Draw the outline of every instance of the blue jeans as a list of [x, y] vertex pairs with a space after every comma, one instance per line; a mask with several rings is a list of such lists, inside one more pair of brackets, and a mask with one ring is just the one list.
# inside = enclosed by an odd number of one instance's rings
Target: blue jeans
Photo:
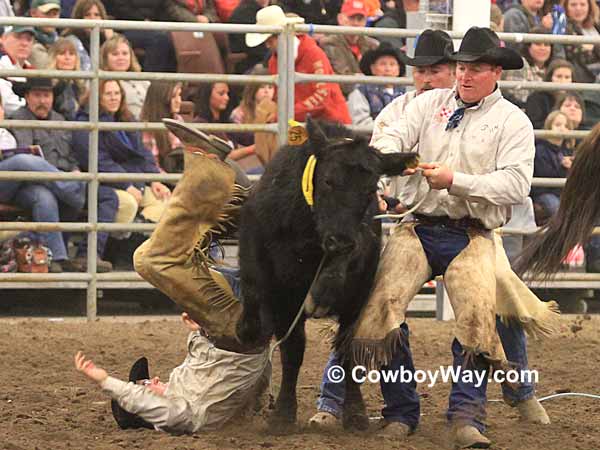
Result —
[[542, 206], [544, 210], [550, 217], [556, 214], [559, 208], [560, 204], [560, 196], [556, 194], [549, 193], [545, 193], [537, 196], [536, 195], [535, 202]]
[[[33, 220], [37, 222], [59, 222], [61, 218], [65, 221], [76, 221], [86, 201], [86, 195], [87, 183], [78, 181], [50, 181], [46, 182], [18, 181], [0, 181], [0, 202], [13, 202], [21, 207], [32, 211]], [[18, 154], [0, 162], [0, 171], [25, 171], [60, 172], [57, 168], [40, 157], [26, 154]], [[118, 208], [118, 198], [113, 188], [100, 185], [98, 196], [98, 222], [113, 222]], [[53, 258], [58, 261], [67, 259], [66, 240], [61, 232], [44, 232], [39, 234], [45, 241], [53, 254]], [[99, 232], [98, 237], [98, 255], [102, 256], [108, 235], [106, 232]], [[79, 250], [83, 254], [87, 248], [87, 242], [85, 238]]]
[[[61, 210], [74, 214], [84, 208], [86, 184], [78, 181], [53, 181], [43, 182], [21, 181], [0, 181], [0, 201], [13, 203], [25, 209], [31, 210], [33, 222], [60, 222]], [[42, 158], [33, 155], [19, 154], [0, 162], [0, 171], [26, 171], [59, 172], [59, 170]], [[40, 232], [39, 234], [52, 252], [54, 259], [58, 261], [68, 259], [65, 241], [61, 232]]]
[[[432, 277], [443, 275], [450, 262], [470, 243], [466, 231], [458, 228], [440, 226], [418, 225], [415, 229], [423, 247], [432, 271]], [[483, 432], [484, 428], [487, 375], [482, 386], [476, 388], [476, 382], [468, 383], [460, 379], [452, 385], [447, 416], [449, 420], [460, 419], [470, 423]], [[410, 385], [399, 381], [381, 388], [386, 406], [382, 414], [386, 419], [400, 421], [414, 428], [418, 422], [418, 398], [414, 384]], [[527, 370], [528, 366], [526, 337], [522, 328], [517, 323], [507, 327], [497, 318], [497, 330], [508, 360], [516, 364], [518, 369]], [[324, 374], [317, 406], [320, 411], [327, 411], [339, 417], [342, 410], [344, 390], [343, 383], [337, 384], [331, 382], [327, 377], [327, 369], [336, 363], [335, 355], [331, 354]], [[402, 329], [405, 334], [406, 348], [395, 355], [390, 365], [385, 369], [398, 370], [403, 366], [405, 370], [414, 371], [412, 359], [408, 345], [408, 327]], [[531, 398], [534, 394], [534, 383], [522, 383], [516, 392], [502, 385], [503, 393], [507, 400], [514, 403]], [[453, 364], [455, 368], [464, 366], [463, 349], [459, 341], [455, 338], [452, 344]]]
[[[380, 379], [380, 385], [385, 404], [381, 414], [386, 420], [401, 422], [407, 425], [414, 431], [419, 421], [420, 413], [420, 404], [414, 379], [409, 384], [399, 380], [395, 382], [385, 382]], [[345, 391], [345, 382], [334, 383], [328, 377], [329, 368], [341, 362], [335, 353], [331, 353], [323, 376], [320, 395], [317, 401], [317, 410], [328, 412], [340, 418], [343, 407]], [[409, 335], [408, 324], [404, 323], [400, 326], [403, 336], [403, 340], [399, 350], [394, 355], [390, 364], [381, 368], [383, 370], [397, 370], [401, 367], [412, 373], [415, 371], [408, 339]]]
[[[118, 198], [114, 188], [108, 186], [100, 185], [98, 189], [98, 205], [97, 214], [98, 222], [103, 223], [110, 223], [114, 222], [117, 212], [119, 204]], [[109, 234], [108, 232], [97, 232], [97, 254], [100, 258], [103, 256]], [[81, 256], [85, 255], [87, 251], [87, 240], [85, 237], [81, 243], [78, 250], [78, 255]]]
[[[86, 183], [78, 181], [49, 181], [45, 182], [34, 182], [38, 185], [43, 186], [49, 190], [60, 202], [72, 208], [81, 210], [85, 202], [85, 195]], [[37, 156], [26, 154], [18, 154], [0, 162], [0, 171], [21, 171], [60, 172], [57, 168], [42, 158]], [[31, 181], [0, 181], [0, 201], [8, 203], [14, 198], [18, 190], [22, 187], [34, 183]]]

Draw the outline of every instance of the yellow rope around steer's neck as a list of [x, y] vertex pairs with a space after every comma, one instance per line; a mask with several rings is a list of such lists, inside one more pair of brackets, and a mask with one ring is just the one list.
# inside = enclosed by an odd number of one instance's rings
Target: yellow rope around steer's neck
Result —
[[311, 208], [314, 204], [314, 187], [313, 178], [317, 160], [315, 156], [311, 155], [308, 160], [305, 167], [302, 178], [302, 191], [306, 202]]

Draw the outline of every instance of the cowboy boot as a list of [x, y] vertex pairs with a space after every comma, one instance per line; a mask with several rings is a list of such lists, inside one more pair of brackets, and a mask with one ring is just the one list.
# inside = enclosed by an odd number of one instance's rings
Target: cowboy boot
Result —
[[492, 442], [486, 437], [475, 427], [469, 424], [461, 423], [453, 424], [452, 431], [453, 439], [455, 448], [463, 449], [466, 448], [489, 448]]
[[536, 397], [531, 397], [531, 398], [517, 402], [515, 405], [519, 412], [521, 420], [528, 422], [541, 424], [546, 425], [551, 423], [550, 419], [545, 409]]
[[222, 274], [210, 268], [206, 254], [200, 251], [206, 247], [206, 238], [212, 233], [220, 229], [227, 203], [231, 198], [234, 187], [234, 172], [223, 162], [198, 154], [186, 152], [184, 173], [173, 192], [166, 209], [151, 237], [137, 249], [134, 255], [134, 267], [141, 276], [168, 296], [192, 317], [220, 348], [241, 352], [249, 350], [240, 346], [235, 337], [235, 327], [243, 306], [235, 297], [229, 285]]

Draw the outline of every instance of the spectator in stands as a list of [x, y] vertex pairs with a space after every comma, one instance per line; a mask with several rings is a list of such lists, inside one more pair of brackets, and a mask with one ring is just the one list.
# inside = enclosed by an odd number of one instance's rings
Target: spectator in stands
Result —
[[569, 119], [574, 130], [583, 129], [582, 127], [584, 122], [585, 114], [585, 104], [583, 99], [577, 92], [571, 91], [562, 95], [557, 102], [557, 109], [566, 114]]
[[60, 17], [63, 18], [71, 18], [72, 13], [76, 3], [76, 0], [61, 0], [61, 8]]
[[[573, 159], [573, 151], [565, 145], [567, 139], [560, 137], [550, 137], [545, 139], [536, 139], [536, 148], [534, 164], [534, 177], [545, 178], [566, 178], [571, 167]], [[561, 188], [532, 187], [530, 195], [535, 205], [542, 210], [540, 218], [545, 221], [557, 212], [560, 204], [560, 196]], [[563, 133], [573, 129], [573, 125], [565, 113], [558, 111], [552, 111], [548, 116], [544, 125], [544, 129]]]
[[[116, 19], [125, 20], [150, 21], [179, 21], [184, 22], [190, 20], [190, 13], [184, 0], [104, 0], [107, 12]], [[160, 72], [175, 72], [177, 68], [175, 52], [171, 38], [170, 33], [166, 31], [150, 30], [124, 30], [123, 33], [135, 49], [144, 49], [143, 66], [145, 71]]]
[[[8, 130], [4, 128], [0, 128], [0, 149], [9, 149], [16, 148], [17, 144], [15, 139], [12, 133]], [[4, 120], [5, 115], [1, 100], [1, 95], [0, 97], [0, 120]]]
[[[202, 85], [199, 89], [195, 99], [194, 117], [194, 122], [207, 123], [231, 123], [229, 101], [229, 86], [225, 83], [218, 82]], [[228, 157], [234, 161], [238, 161], [246, 157], [254, 154], [254, 145], [252, 142], [252, 136], [247, 133], [223, 133], [212, 133], [222, 139], [229, 142], [234, 149], [229, 153]]]
[[[245, 42], [245, 34], [237, 33], [228, 34], [230, 50], [233, 53], [241, 53], [246, 54], [246, 58], [236, 64], [234, 72], [238, 74], [243, 74], [255, 67], [255, 65], [266, 61], [268, 51], [264, 43], [254, 47], [248, 47]], [[229, 23], [250, 24], [255, 24], [256, 13], [262, 8], [268, 6], [270, 0], [242, 0], [232, 13], [229, 19]]]
[[[351, 92], [348, 98], [348, 107], [354, 125], [373, 125], [374, 120], [383, 108], [406, 91], [403, 87], [391, 84], [387, 85], [378, 85], [362, 84]], [[395, 77], [404, 76], [405, 68], [400, 51], [386, 43], [380, 45], [377, 49], [368, 51], [364, 54], [360, 64], [362, 72], [366, 75]]]
[[[98, 152], [98, 172], [141, 173], [159, 173], [159, 170], [150, 151], [143, 145], [141, 133], [137, 131], [100, 131], [99, 135]], [[133, 197], [140, 208], [142, 216], [147, 220], [153, 222], [158, 222], [170, 193], [169, 188], [157, 181], [150, 183], [148, 190], [145, 183], [125, 181], [109, 184], [114, 188], [126, 191]], [[117, 80], [102, 80], [99, 87], [100, 105], [100, 121], [111, 122], [128, 122], [136, 120], [128, 108], [125, 90]], [[87, 170], [89, 161], [88, 142], [89, 131], [74, 131], [73, 136], [73, 143], [76, 157], [82, 170]], [[77, 115], [77, 121], [89, 121], [89, 112], [83, 108]]]
[[15, 15], [13, 9], [12, 5], [10, 0], [0, 0], [0, 17], [12, 17]]
[[[0, 69], [16, 69], [20, 68], [27, 69], [32, 67], [28, 59], [30, 57], [34, 40], [34, 28], [30, 26], [5, 26], [1, 40], [2, 47], [5, 53], [0, 59]], [[4, 77], [0, 79], [0, 94], [2, 98], [2, 106], [7, 115], [13, 113], [18, 109], [26, 104], [22, 96], [21, 88], [25, 81], [23, 77]]]
[[[78, 79], [54, 79], [54, 98], [53, 109], [64, 116], [68, 120], [74, 120], [77, 112], [80, 106], [80, 99], [86, 94], [87, 88], [84, 80]], [[60, 38], [49, 48], [47, 69], [56, 70], [81, 70], [79, 56], [73, 41], [65, 38]]]
[[[295, 120], [304, 121], [308, 113], [314, 118], [320, 118], [326, 120], [350, 124], [351, 120], [343, 94], [337, 83], [312, 83], [295, 84], [295, 101], [294, 110]], [[329, 61], [323, 50], [317, 46], [316, 42], [309, 35], [298, 35], [293, 38], [297, 51], [295, 59], [295, 72], [318, 74], [332, 74], [333, 70]], [[269, 74], [277, 74], [277, 48], [278, 36], [259, 33], [247, 33], [245, 39], [248, 46], [253, 47], [265, 42], [267, 47], [272, 53], [268, 63]], [[279, 6], [274, 5], [261, 9], [256, 15], [258, 25], [284, 25], [288, 20], [297, 21], [303, 19], [296, 17], [287, 17]]]
[[[137, 59], [129, 42], [124, 35], [116, 34], [105, 42], [100, 49], [100, 68], [107, 71], [140, 72], [141, 67]], [[120, 84], [125, 91], [127, 100], [127, 108], [135, 118], [139, 118], [150, 82], [146, 80], [121, 80]]]
[[[357, 35], [328, 35], [321, 40], [320, 44], [328, 58], [335, 73], [342, 75], [353, 75], [361, 73], [359, 63], [364, 53], [377, 47], [380, 43], [375, 39], [367, 36]], [[363, 0], [345, 0], [342, 6], [341, 11], [338, 15], [338, 24], [341, 26], [360, 27], [365, 27], [367, 19], [367, 9]], [[355, 86], [354, 84], [340, 84], [343, 94], [347, 97]]]
[[[563, 0], [562, 2], [566, 12], [567, 18], [567, 34], [576, 35], [600, 37], [600, 24], [599, 26], [600, 12], [598, 6], [593, 0]], [[600, 70], [600, 45], [588, 44], [579, 44], [575, 45], [565, 45], [566, 59], [570, 61], [574, 66], [574, 76], [580, 82], [592, 83], [599, 80]]]
[[[521, 48], [521, 54], [523, 58], [523, 69], [516, 71], [508, 71], [503, 73], [502, 79], [508, 81], [544, 81], [546, 77], [546, 71], [553, 57], [553, 45], [541, 42], [525, 43]], [[526, 89], [507, 89], [503, 91], [505, 97], [518, 106], [524, 108], [528, 96], [530, 91]], [[548, 30], [540, 27], [536, 27], [531, 30], [532, 33], [541, 34], [551, 34]]]
[[[147, 122], [159, 122], [164, 118], [171, 118], [177, 120], [183, 120], [180, 113], [182, 98], [182, 86], [181, 82], [153, 81], [149, 87], [141, 114], [140, 120]], [[142, 133], [144, 146], [151, 151], [158, 167], [164, 172], [183, 172], [183, 162], [182, 143], [175, 135], [168, 131], [160, 131], [146, 131]]]
[[[240, 105], [232, 111], [231, 118], [233, 122], [243, 124], [262, 124], [277, 122], [277, 105], [274, 100], [275, 88], [272, 84], [261, 85], [255, 84], [248, 84], [244, 88]], [[272, 133], [258, 132], [254, 134], [255, 153], [264, 167], [271, 160], [278, 148], [278, 144], [277, 135]], [[267, 69], [259, 66], [251, 73], [254, 75], [264, 75], [268, 74]]]
[[504, 17], [502, 11], [498, 5], [492, 3], [490, 11], [490, 29], [495, 32], [504, 32]]
[[[55, 27], [51, 26], [36, 27], [34, 36], [35, 40], [30, 58], [30, 61], [35, 68], [43, 68], [47, 66], [48, 54], [48, 49], [58, 38], [58, 34]], [[57, 19], [60, 14], [60, 0], [32, 0], [30, 8], [30, 15], [34, 18], [40, 18]]]
[[340, 11], [342, 3], [342, 0], [282, 0], [277, 3], [283, 8], [286, 13], [293, 13], [305, 19], [306, 23], [310, 23], [324, 25], [337, 25], [337, 16]]
[[[28, 184], [18, 190], [15, 199], [20, 206], [32, 210], [34, 221], [58, 222], [61, 218], [68, 221], [76, 219], [86, 200], [86, 183], [70, 182], [62, 184], [55, 182], [51, 184]], [[36, 129], [18, 129], [13, 131], [19, 147], [41, 146], [45, 160], [57, 169], [66, 172], [79, 172], [77, 161], [73, 152], [71, 131], [65, 130]], [[25, 88], [26, 105], [17, 110], [10, 118], [21, 120], [64, 120], [63, 116], [52, 110], [53, 98], [53, 85], [51, 80], [46, 78], [34, 78], [27, 81]], [[65, 265], [68, 270], [86, 271], [86, 257], [87, 241], [85, 238], [79, 249], [79, 255], [72, 263], [67, 263], [68, 257], [65, 243], [60, 232], [42, 233], [60, 266]], [[117, 208], [117, 200], [115, 194], [110, 189], [100, 186], [98, 194], [98, 222], [112, 222]], [[112, 269], [111, 264], [100, 259], [108, 233], [98, 233], [98, 255], [97, 268], [98, 272], [106, 272]], [[35, 170], [45, 170], [49, 166], [37, 161], [29, 166]]]
[[[516, 4], [510, 7], [504, 14], [504, 31], [512, 33], [530, 33], [532, 28], [537, 26], [541, 26], [547, 29], [551, 29], [553, 23], [551, 13], [541, 17], [544, 0], [521, 0], [521, 4]], [[507, 46], [520, 50], [521, 44], [514, 42], [508, 42]]]
[[[68, 28], [63, 31], [62, 35], [74, 42], [80, 59], [81, 69], [85, 71], [91, 70], [90, 47], [90, 42], [91, 28]], [[72, 19], [107, 20], [107, 15], [106, 10], [101, 0], [78, 0], [73, 9], [72, 14]], [[102, 29], [100, 35], [100, 45], [102, 45], [106, 39], [110, 39], [113, 35], [113, 30], [109, 29]]]
[[[220, 21], [215, 4], [215, 0], [175, 0], [174, 4], [177, 12], [170, 15], [177, 15], [180, 21], [207, 23], [214, 23]], [[173, 12], [173, 3], [167, 2]], [[183, 8], [176, 7], [178, 3]]]
[[[370, 25], [376, 28], [406, 29], [406, 13], [403, 0], [388, 0], [390, 1], [381, 2], [383, 6], [383, 15], [374, 21]], [[400, 37], [384, 36], [377, 36], [376, 38], [380, 44], [387, 42], [393, 47], [400, 49], [405, 46], [405, 39]]]
[[[535, 129], [541, 129], [548, 115], [555, 107], [558, 98], [562, 92], [560, 91], [537, 91], [529, 94], [525, 107], [525, 112], [532, 122]], [[545, 81], [549, 81], [557, 83], [573, 83], [573, 66], [570, 62], [560, 59], [555, 59], [548, 67]]]

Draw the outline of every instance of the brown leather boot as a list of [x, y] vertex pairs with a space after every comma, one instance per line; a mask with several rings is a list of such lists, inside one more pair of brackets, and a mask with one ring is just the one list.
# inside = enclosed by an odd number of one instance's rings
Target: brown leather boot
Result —
[[223, 162], [198, 154], [186, 152], [184, 174], [172, 194], [167, 207], [151, 237], [137, 249], [134, 255], [134, 265], [137, 272], [145, 279], [159, 289], [185, 310], [202, 328], [218, 347], [239, 352], [247, 352], [251, 350], [241, 346], [235, 337], [235, 327], [243, 306], [234, 296], [229, 285], [222, 274], [210, 268], [205, 248], [207, 235], [219, 231], [227, 220], [227, 206], [234, 188], [234, 172]]

